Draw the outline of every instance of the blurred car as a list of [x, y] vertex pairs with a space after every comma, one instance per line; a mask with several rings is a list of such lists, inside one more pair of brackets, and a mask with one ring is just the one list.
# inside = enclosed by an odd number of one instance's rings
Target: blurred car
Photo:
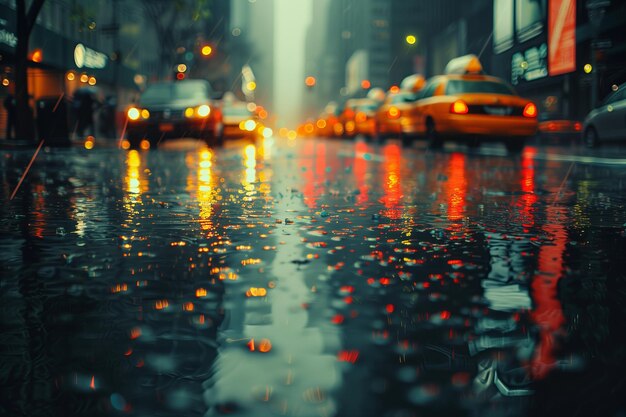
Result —
[[356, 99], [348, 99], [343, 106], [341, 112], [338, 117], [338, 120], [342, 127], [341, 132], [342, 132], [341, 136], [351, 138], [356, 135], [356, 124], [355, 120], [356, 112], [356, 108], [358, 104], [360, 99]]
[[580, 137], [583, 125], [580, 121], [567, 119], [560, 114], [548, 113], [539, 114], [538, 121], [538, 134], [539, 138], [548, 140], [557, 139], [576, 139]]
[[418, 116], [415, 105], [416, 95], [410, 91], [400, 91], [396, 93], [388, 93], [386, 98], [382, 105], [377, 109], [375, 116], [376, 123], [374, 136], [380, 139], [392, 136], [403, 138], [408, 137], [417, 133]]
[[136, 148], [144, 140], [148, 141], [151, 146], [166, 138], [193, 137], [204, 140], [210, 145], [218, 145], [222, 143], [223, 137], [223, 127], [221, 109], [218, 101], [214, 99], [214, 93], [209, 82], [202, 80], [189, 80], [157, 82], [151, 85], [142, 93], [136, 105], [128, 108], [127, 115], [128, 123], [126, 133], [131, 146]]
[[590, 147], [598, 146], [602, 141], [622, 140], [626, 140], [626, 82], [617, 87], [617, 89], [607, 96], [599, 107], [592, 110], [585, 118], [583, 128], [585, 144]]
[[225, 102], [222, 111], [224, 138], [249, 138], [254, 139], [257, 135], [258, 121], [256, 116], [248, 109], [247, 103], [239, 102]]
[[360, 134], [371, 138], [376, 136], [376, 113], [380, 103], [371, 99], [363, 99], [356, 104], [355, 111], [355, 116], [354, 120], [355, 124], [355, 134]]
[[444, 75], [432, 77], [417, 97], [416, 107], [419, 121], [417, 131], [425, 135], [431, 147], [441, 147], [445, 138], [460, 139], [472, 146], [478, 145], [483, 140], [502, 140], [509, 151], [516, 152], [522, 149], [527, 138], [536, 134], [538, 107], [530, 100], [520, 97], [510, 85], [501, 79], [483, 74], [482, 64], [474, 54], [452, 59], [448, 64]]

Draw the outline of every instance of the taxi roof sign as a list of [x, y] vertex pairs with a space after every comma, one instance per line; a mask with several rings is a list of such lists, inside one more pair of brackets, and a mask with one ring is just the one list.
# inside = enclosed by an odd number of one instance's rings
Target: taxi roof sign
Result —
[[478, 57], [473, 54], [469, 54], [459, 57], [455, 58], [449, 61], [445, 69], [445, 74], [455, 74], [459, 75], [472, 74], [483, 74], [483, 68]]
[[424, 76], [417, 74], [413, 74], [408, 76], [402, 80], [400, 86], [402, 90], [407, 90], [415, 93], [421, 90], [424, 86], [426, 81]]

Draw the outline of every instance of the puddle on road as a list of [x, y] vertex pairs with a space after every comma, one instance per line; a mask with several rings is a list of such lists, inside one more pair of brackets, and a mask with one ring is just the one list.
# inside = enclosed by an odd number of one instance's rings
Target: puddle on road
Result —
[[[536, 415], [576, 409], [613, 416], [621, 407], [610, 393], [623, 384], [624, 353], [619, 335], [624, 311], [626, 225], [623, 173], [609, 166], [582, 166], [535, 158], [530, 151], [517, 158], [427, 152], [390, 141], [384, 144], [309, 140], [290, 146], [233, 144], [217, 151], [195, 146], [146, 152], [110, 150], [42, 150], [15, 199], [1, 207], [2, 312], [0, 409], [18, 415], [290, 415], [295, 416]], [[10, 195], [30, 158], [29, 152], [17, 151], [3, 154], [3, 195]], [[577, 402], [569, 393], [594, 385], [594, 394]]]

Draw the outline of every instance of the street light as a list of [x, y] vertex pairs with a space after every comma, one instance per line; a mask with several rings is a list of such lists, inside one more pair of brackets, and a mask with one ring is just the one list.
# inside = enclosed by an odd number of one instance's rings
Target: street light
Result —
[[206, 57], [207, 57], [211, 55], [213, 51], [211, 46], [208, 45], [204, 45], [201, 49], [201, 54]]
[[314, 87], [316, 84], [316, 78], [312, 76], [307, 76], [305, 79], [305, 85], [310, 88]]
[[414, 35], [407, 35], [405, 39], [407, 44], [412, 45], [416, 44], [417, 40], [416, 36]]

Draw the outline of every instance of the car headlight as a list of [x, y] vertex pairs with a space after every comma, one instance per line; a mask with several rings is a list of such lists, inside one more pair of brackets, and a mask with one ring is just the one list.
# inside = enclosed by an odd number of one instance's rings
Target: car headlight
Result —
[[140, 118], [144, 119], [148, 119], [150, 116], [149, 110], [145, 109], [140, 109], [136, 107], [132, 107], [127, 110], [127, 115], [128, 119], [132, 121], [136, 121], [140, 119]]
[[205, 118], [209, 116], [211, 112], [211, 109], [209, 105], [204, 104], [199, 106], [186, 108], [184, 113], [186, 118]]

